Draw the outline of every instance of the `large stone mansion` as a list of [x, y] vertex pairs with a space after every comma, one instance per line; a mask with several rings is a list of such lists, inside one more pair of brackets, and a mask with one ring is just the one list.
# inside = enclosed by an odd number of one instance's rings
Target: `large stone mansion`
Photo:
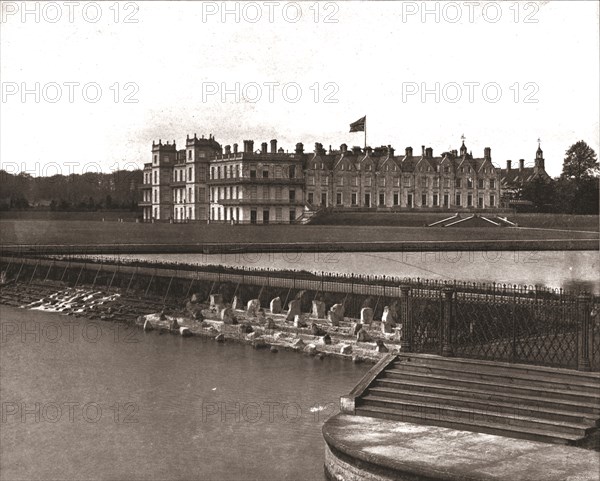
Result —
[[185, 149], [177, 149], [176, 143], [152, 143], [152, 162], [144, 164], [141, 207], [144, 221], [255, 223], [293, 223], [307, 213], [322, 209], [394, 211], [399, 210], [447, 210], [451, 211], [493, 209], [508, 207], [512, 193], [525, 183], [537, 178], [549, 179], [544, 167], [543, 153], [538, 144], [533, 167], [526, 167], [523, 158], [514, 169], [509, 159], [504, 170], [492, 165], [491, 148], [485, 147], [483, 157], [475, 158], [463, 142], [459, 150], [451, 150], [434, 157], [432, 148], [423, 146], [418, 153], [408, 146], [402, 155], [397, 155], [391, 146], [349, 148], [343, 143], [338, 150], [326, 149], [317, 142], [313, 152], [306, 152], [302, 143], [297, 143], [294, 152], [289, 153], [277, 147], [277, 139], [262, 143], [260, 149], [254, 150], [254, 140], [245, 140], [241, 151], [236, 144], [223, 147], [212, 137], [187, 136]]

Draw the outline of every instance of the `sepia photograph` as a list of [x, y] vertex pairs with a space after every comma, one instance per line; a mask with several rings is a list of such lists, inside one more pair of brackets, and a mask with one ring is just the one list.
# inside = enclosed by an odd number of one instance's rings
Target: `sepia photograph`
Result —
[[600, 481], [600, 2], [590, 0], [404, 1], [119, 1], [0, 1], [0, 481]]

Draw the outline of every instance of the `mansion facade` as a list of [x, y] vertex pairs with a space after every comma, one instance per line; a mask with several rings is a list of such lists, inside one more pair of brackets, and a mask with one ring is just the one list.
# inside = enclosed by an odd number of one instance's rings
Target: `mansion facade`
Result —
[[144, 221], [255, 223], [294, 223], [308, 213], [323, 209], [392, 211], [396, 210], [443, 209], [453, 211], [491, 209], [510, 206], [510, 195], [525, 183], [537, 178], [549, 178], [544, 169], [543, 151], [538, 147], [533, 168], [526, 167], [523, 158], [513, 170], [510, 160], [504, 170], [493, 165], [489, 146], [484, 149], [483, 157], [475, 158], [463, 142], [460, 148], [434, 156], [432, 148], [423, 146], [420, 153], [414, 153], [412, 147], [407, 147], [402, 155], [397, 155], [391, 146], [349, 148], [343, 143], [338, 150], [326, 149], [317, 142], [313, 152], [305, 152], [303, 144], [298, 142], [292, 154], [277, 147], [277, 139], [262, 143], [260, 149], [254, 150], [254, 140], [245, 140], [240, 151], [237, 144], [222, 146], [212, 136], [199, 138], [194, 134], [193, 138], [187, 137], [184, 149], [177, 149], [175, 142], [163, 144], [161, 140], [152, 144], [152, 162], [144, 164], [141, 207]]

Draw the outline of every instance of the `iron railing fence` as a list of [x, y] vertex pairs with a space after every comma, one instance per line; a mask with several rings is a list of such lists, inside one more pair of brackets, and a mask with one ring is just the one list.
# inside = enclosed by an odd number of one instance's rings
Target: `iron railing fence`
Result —
[[472, 297], [456, 291], [456, 298], [453, 304], [454, 337], [453, 342], [454, 354], [461, 357], [470, 357], [510, 362], [518, 362], [573, 367], [577, 367], [577, 337], [578, 333], [577, 312], [577, 298], [564, 296], [560, 299], [536, 299], [532, 301], [515, 296], [484, 300]]
[[[210, 276], [214, 274], [220, 274], [224, 280], [228, 276], [232, 279], [242, 276], [246, 279], [252, 279], [260, 284], [269, 283], [272, 278], [274, 283], [286, 279], [299, 284], [303, 282], [308, 290], [321, 285], [331, 291], [390, 297], [399, 297], [402, 284], [421, 291], [440, 291], [449, 287], [458, 292], [476, 294], [486, 300], [494, 300], [507, 296], [534, 299], [556, 299], [575, 296], [579, 292], [538, 285], [523, 285], [519, 284], [475, 282], [456, 280], [444, 280], [395, 276], [375, 275], [359, 275], [319, 271], [262, 268], [243, 266], [244, 261], [251, 263], [256, 262], [260, 254], [239, 252], [240, 265], [235, 267], [218, 264], [196, 264], [180, 262], [155, 261], [130, 259], [118, 256], [85, 256], [77, 255], [39, 256], [45, 258], [90, 264], [106, 264], [156, 269], [166, 272], [176, 271], [178, 275], [187, 276], [184, 271], [194, 271], [196, 276]], [[600, 303], [600, 296], [593, 296], [594, 303]], [[327, 256], [327, 253], [314, 253], [320, 255]], [[264, 253], [268, 256], [274, 253]], [[431, 296], [436, 292], [430, 292]]]

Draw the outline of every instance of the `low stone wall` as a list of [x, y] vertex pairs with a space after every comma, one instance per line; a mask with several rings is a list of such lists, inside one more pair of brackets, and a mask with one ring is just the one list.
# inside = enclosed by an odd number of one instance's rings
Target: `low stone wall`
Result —
[[555, 481], [597, 481], [600, 470], [600, 460], [598, 453], [580, 448], [457, 430], [435, 426], [420, 425], [368, 417], [339, 414], [328, 419], [323, 426], [323, 434], [325, 441], [325, 473], [329, 480], [342, 481], [392, 481], [530, 481], [534, 480]]
[[393, 470], [357, 459], [347, 455], [325, 443], [325, 461], [324, 468], [327, 479], [331, 481], [427, 481], [426, 478], [418, 477], [410, 477], [402, 476], [397, 472]]

